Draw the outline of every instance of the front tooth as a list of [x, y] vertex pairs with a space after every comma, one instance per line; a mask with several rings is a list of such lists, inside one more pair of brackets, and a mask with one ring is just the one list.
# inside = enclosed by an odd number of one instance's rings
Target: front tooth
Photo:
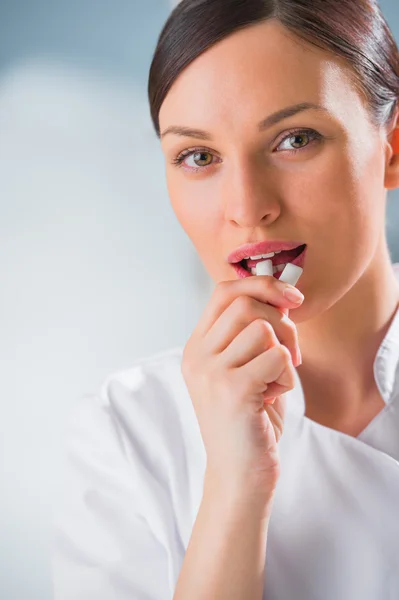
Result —
[[250, 270], [252, 274], [252, 275], [256, 275], [257, 274], [256, 272], [256, 268], [251, 268]]
[[248, 257], [252, 260], [258, 260], [263, 258], [268, 259], [266, 258], [271, 258], [273, 257], [275, 253], [270, 253], [268, 254], [263, 254], [256, 256], [254, 256]]

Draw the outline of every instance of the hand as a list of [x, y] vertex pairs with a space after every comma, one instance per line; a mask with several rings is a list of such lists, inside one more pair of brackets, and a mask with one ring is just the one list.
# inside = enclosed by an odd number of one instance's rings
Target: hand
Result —
[[294, 367], [301, 363], [296, 326], [288, 317], [289, 309], [297, 308], [303, 302], [303, 297], [295, 304], [283, 295], [284, 288], [294, 288], [270, 276], [254, 276], [249, 278], [219, 283], [183, 351], [182, 372], [196, 413], [207, 455], [207, 475], [230, 495], [242, 498], [242, 494], [273, 492], [279, 477], [278, 443], [283, 431], [285, 400], [283, 394], [295, 386]]

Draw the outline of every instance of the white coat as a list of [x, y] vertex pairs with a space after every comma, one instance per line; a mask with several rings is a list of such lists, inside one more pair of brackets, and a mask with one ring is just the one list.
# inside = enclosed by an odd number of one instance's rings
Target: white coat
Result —
[[[68, 461], [63, 505], [57, 508], [54, 535], [53, 572], [55, 600], [171, 600], [202, 497], [206, 455], [194, 409], [181, 373], [182, 348], [174, 348], [137, 361], [129, 368], [108, 376], [98, 394], [84, 398], [77, 406], [70, 423], [68, 442]], [[374, 377], [386, 406], [356, 438], [315, 423], [304, 415], [304, 398], [298, 374], [296, 387], [288, 393], [284, 434], [279, 444], [281, 471], [272, 512], [267, 543], [264, 600], [399, 600], [399, 315], [398, 311], [375, 357]], [[398, 263], [394, 268], [399, 280]]]

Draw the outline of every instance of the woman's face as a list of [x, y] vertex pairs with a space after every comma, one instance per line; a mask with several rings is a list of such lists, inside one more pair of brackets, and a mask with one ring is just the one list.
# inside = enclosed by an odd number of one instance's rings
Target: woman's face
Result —
[[[384, 176], [390, 148], [382, 132], [372, 126], [364, 103], [351, 78], [351, 71], [340, 59], [315, 47], [300, 42], [276, 21], [268, 21], [238, 31], [209, 49], [189, 65], [175, 81], [160, 109], [160, 135], [174, 125], [203, 131], [209, 134], [187, 135], [169, 133], [161, 138], [166, 161], [167, 185], [173, 208], [180, 223], [192, 241], [205, 267], [215, 282], [237, 279], [237, 274], [227, 259], [231, 252], [247, 242], [271, 241], [297, 241], [308, 244], [303, 275], [296, 286], [306, 295], [304, 305], [292, 313], [297, 323], [329, 308], [349, 291], [368, 269], [376, 273], [383, 259], [380, 250], [384, 234], [385, 202]], [[325, 110], [305, 110], [259, 131], [258, 124], [271, 114], [289, 106], [306, 102], [321, 105]], [[185, 154], [180, 165], [174, 163], [181, 153]]]

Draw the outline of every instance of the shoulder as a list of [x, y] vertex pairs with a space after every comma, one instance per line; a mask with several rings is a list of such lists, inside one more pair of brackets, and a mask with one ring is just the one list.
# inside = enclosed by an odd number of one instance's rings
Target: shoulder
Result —
[[96, 391], [80, 398], [71, 411], [66, 436], [66, 460], [63, 466], [62, 489], [53, 517], [53, 580], [57, 598], [81, 598], [85, 597], [116, 598], [124, 584], [128, 598], [169, 598], [178, 575], [182, 555], [187, 544], [200, 500], [202, 475], [198, 468], [203, 466], [203, 455], [199, 454], [200, 462], [195, 462], [200, 446], [200, 439], [197, 435], [195, 415], [180, 369], [182, 353], [180, 349], [172, 349], [136, 360], [128, 367], [108, 375]]
[[122, 418], [123, 409], [151, 410], [155, 403], [158, 409], [163, 410], [168, 403], [181, 403], [181, 397], [185, 390], [185, 384], [181, 372], [182, 348], [178, 347], [162, 351], [151, 355], [143, 356], [137, 359], [127, 368], [116, 371], [107, 376], [100, 387], [99, 394], [101, 401], [111, 409], [115, 414]]
[[155, 408], [159, 411], [170, 410], [172, 404], [178, 405], [185, 401], [184, 394], [185, 384], [181, 374], [181, 366], [182, 348], [173, 348], [151, 355], [143, 356], [133, 361], [129, 367], [111, 373], [105, 377], [98, 389], [81, 397], [70, 412], [69, 427], [82, 428], [86, 424], [93, 424], [93, 417], [98, 425], [111, 417], [115, 425], [125, 429], [128, 422], [140, 413], [150, 415]]
[[137, 359], [127, 368], [113, 372], [106, 377], [96, 393], [84, 395], [74, 407], [70, 415], [68, 437], [68, 451], [74, 453], [77, 460], [81, 462], [83, 458], [97, 464], [110, 465], [123, 462], [130, 472], [140, 470], [142, 479], [145, 472], [151, 472], [154, 477], [161, 481], [168, 476], [170, 480], [187, 478], [187, 465], [202, 470], [206, 457], [198, 423], [190, 397], [181, 372], [182, 348], [177, 347]]
[[141, 431], [145, 430], [149, 433], [156, 430], [173, 435], [177, 420], [188, 418], [190, 426], [194, 412], [189, 394], [181, 372], [182, 348], [176, 347], [137, 359], [128, 368], [117, 371], [107, 376], [99, 390], [99, 403], [111, 413], [114, 419], [125, 432], [133, 431], [137, 429]]

